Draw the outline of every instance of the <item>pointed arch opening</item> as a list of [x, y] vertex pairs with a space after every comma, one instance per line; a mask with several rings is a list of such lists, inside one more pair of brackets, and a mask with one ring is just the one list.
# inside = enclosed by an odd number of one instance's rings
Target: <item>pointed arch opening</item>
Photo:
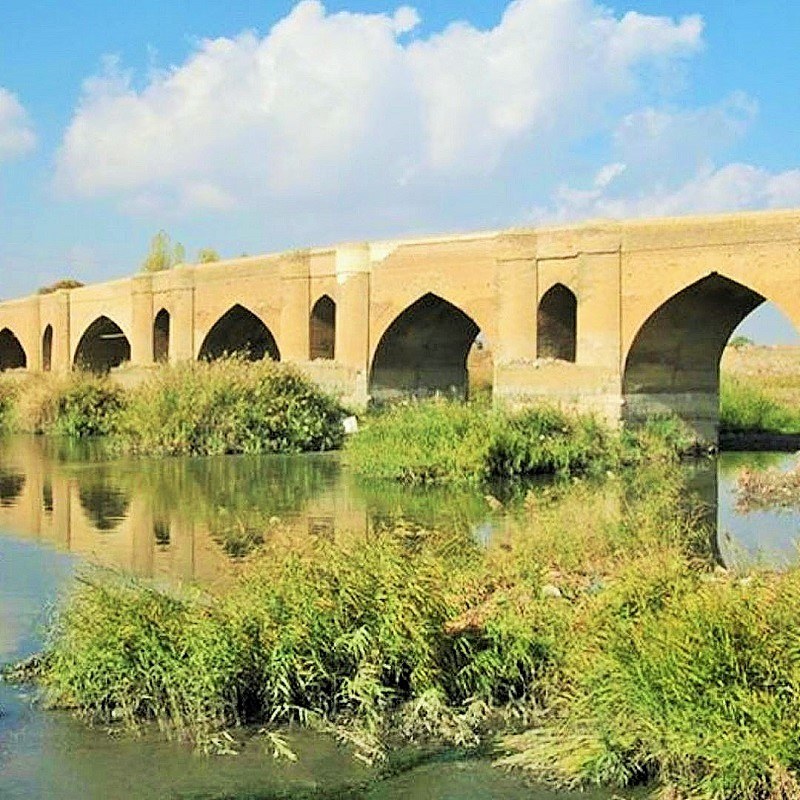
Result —
[[170, 323], [171, 321], [169, 312], [162, 308], [157, 314], [154, 321], [153, 330], [153, 360], [157, 363], [166, 363], [169, 359], [170, 335]]
[[370, 394], [374, 400], [381, 401], [406, 396], [428, 396], [439, 394], [466, 399], [469, 389], [467, 358], [480, 329], [470, 317], [454, 305], [434, 294], [428, 293], [404, 310], [391, 324], [381, 338], [374, 356], [370, 377]]
[[561, 283], [557, 283], [544, 294], [538, 306], [537, 323], [537, 358], [562, 360], [575, 363], [576, 359], [577, 345], [577, 299], [574, 293]]
[[131, 350], [129, 341], [120, 327], [108, 317], [102, 316], [91, 323], [82, 336], [77, 346], [73, 362], [75, 367], [101, 373], [110, 371], [131, 359]]
[[214, 324], [202, 343], [198, 357], [207, 360], [214, 360], [229, 355], [239, 355], [251, 361], [257, 361], [267, 357], [275, 361], [280, 361], [280, 353], [273, 335], [261, 319], [244, 307], [237, 304], [230, 309]]
[[19, 369], [23, 369], [27, 368], [27, 356], [17, 336], [8, 328], [3, 328], [0, 332], [0, 371]]
[[53, 325], [48, 324], [44, 331], [42, 339], [42, 369], [45, 373], [51, 371], [52, 367]]
[[688, 423], [702, 440], [717, 441], [719, 422], [720, 361], [727, 342], [740, 323], [767, 299], [763, 295], [741, 284], [716, 273], [712, 273], [675, 294], [648, 317], [637, 333], [627, 355], [623, 373], [624, 419], [637, 423], [652, 415], [668, 413], [675, 414]]
[[320, 359], [334, 360], [335, 356], [336, 305], [332, 298], [326, 294], [317, 301], [313, 307], [310, 318], [309, 340], [310, 344], [309, 360]]

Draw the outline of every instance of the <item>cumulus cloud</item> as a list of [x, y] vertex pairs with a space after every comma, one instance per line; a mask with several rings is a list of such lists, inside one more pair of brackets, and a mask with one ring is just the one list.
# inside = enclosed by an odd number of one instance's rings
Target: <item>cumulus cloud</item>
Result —
[[6, 89], [0, 86], [0, 162], [8, 160], [30, 152], [36, 145], [36, 137], [28, 114], [15, 95]]
[[[434, 34], [409, 36], [421, 22], [417, 11], [405, 5], [392, 14], [328, 13], [318, 0], [304, 0], [263, 36], [248, 31], [236, 37], [202, 40], [184, 63], [153, 73], [144, 88], [136, 89], [133, 76], [112, 59], [83, 86], [82, 97], [58, 151], [55, 185], [64, 196], [118, 198], [128, 209], [150, 211], [166, 208], [225, 211], [253, 203], [273, 207], [287, 201], [304, 202], [309, 210], [346, 200], [367, 209], [376, 192], [419, 193], [433, 182], [448, 183], [454, 196], [521, 158], [529, 171], [547, 158], [547, 144], [586, 137], [608, 125], [608, 119], [634, 109], [643, 81], [696, 53], [702, 45], [702, 21], [695, 15], [678, 20], [632, 12], [619, 17], [594, 0], [513, 0], [496, 26], [486, 31], [459, 21]], [[640, 127], [646, 122], [632, 117], [629, 124]]]
[[746, 134], [757, 115], [757, 102], [743, 93], [735, 92], [719, 103], [699, 108], [673, 109], [646, 107], [624, 115], [611, 134], [611, 151], [619, 160], [602, 167], [583, 187], [564, 183], [557, 188], [550, 205], [535, 207], [530, 216], [539, 221], [562, 221], [593, 217], [621, 218], [783, 207], [800, 204], [800, 171], [771, 172], [750, 164], [735, 162], [720, 167], [715, 165], [716, 156], [738, 141]]
[[772, 172], [746, 163], [732, 163], [720, 168], [706, 166], [677, 186], [657, 185], [645, 191], [616, 194], [608, 190], [611, 184], [599, 186], [596, 181], [592, 188], [585, 190], [562, 187], [557, 191], [553, 209], [537, 209], [533, 215], [541, 220], [573, 220], [588, 217], [619, 219], [629, 217], [668, 216], [689, 213], [706, 213], [768, 208], [784, 208], [800, 206], [800, 169]]

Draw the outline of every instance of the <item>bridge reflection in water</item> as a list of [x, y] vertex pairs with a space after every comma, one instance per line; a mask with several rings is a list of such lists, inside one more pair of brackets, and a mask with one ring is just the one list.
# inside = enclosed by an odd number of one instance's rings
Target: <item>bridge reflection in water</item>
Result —
[[[517, 530], [525, 489], [496, 503], [483, 489], [415, 489], [358, 481], [341, 463], [337, 454], [290, 456], [229, 456], [203, 459], [117, 460], [101, 459], [58, 440], [14, 436], [0, 444], [0, 533], [32, 540], [75, 554], [82, 560], [143, 577], [217, 585], [233, 573], [232, 567], [278, 530], [303, 537], [328, 538], [367, 536], [378, 527], [399, 526], [444, 530], [481, 544]], [[800, 514], [772, 511], [744, 514], [736, 510], [735, 481], [740, 469], [795, 463], [788, 455], [729, 454], [718, 461], [705, 459], [686, 466], [687, 482], [692, 494], [700, 499], [700, 514], [713, 536], [719, 559], [731, 566], [756, 560], [779, 565], [795, 560], [800, 536]], [[626, 487], [613, 481], [595, 497], [605, 513], [619, 507]], [[522, 523], [536, 524], [528, 512]]]
[[99, 460], [89, 452], [77, 451], [66, 442], [32, 437], [12, 437], [0, 444], [0, 531], [76, 554], [80, 559], [140, 576], [215, 584], [231, 574], [231, 565], [258, 548], [272, 529], [280, 528], [303, 536], [326, 537], [365, 535], [377, 526], [401, 524], [450, 529], [481, 540], [503, 524], [503, 514], [490, 508], [483, 493], [474, 491], [415, 490], [359, 483], [341, 466], [337, 454], [149, 460]]

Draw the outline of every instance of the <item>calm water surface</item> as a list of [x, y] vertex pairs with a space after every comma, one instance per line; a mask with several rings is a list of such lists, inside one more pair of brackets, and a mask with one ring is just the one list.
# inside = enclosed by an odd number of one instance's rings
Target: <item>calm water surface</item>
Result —
[[[482, 542], [507, 523], [507, 517], [481, 493], [375, 487], [356, 481], [334, 455], [315, 456], [107, 462], [94, 460], [49, 441], [17, 437], [0, 446], [0, 663], [17, 660], [37, 651], [48, 612], [80, 564], [90, 562], [171, 583], [185, 581], [219, 584], [227, 579], [236, 560], [257, 548], [271, 526], [288, 527], [302, 536], [331, 537], [345, 531], [365, 532], [376, 526], [401, 524], [452, 529]], [[240, 792], [286, 792], [364, 784], [363, 798], [538, 798], [552, 800], [557, 796], [476, 761], [428, 763], [387, 781], [374, 781], [375, 775], [328, 739], [303, 733], [290, 738], [300, 757], [295, 764], [276, 763], [254, 739], [236, 758], [205, 758], [157, 736], [113, 737], [101, 728], [91, 729], [64, 713], [43, 712], [24, 692], [0, 682], [0, 798], [7, 800], [49, 798], [72, 800], [203, 797]], [[701, 495], [711, 520], [717, 522], [717, 547], [723, 561], [733, 566], [756, 561], [782, 566], [797, 557], [795, 541], [800, 539], [800, 513], [779, 511], [742, 514], [735, 509], [735, 480], [740, 468], [790, 468], [796, 458], [779, 454], [729, 454], [689, 467], [691, 486]], [[506, 508], [514, 508], [514, 498], [503, 497]]]

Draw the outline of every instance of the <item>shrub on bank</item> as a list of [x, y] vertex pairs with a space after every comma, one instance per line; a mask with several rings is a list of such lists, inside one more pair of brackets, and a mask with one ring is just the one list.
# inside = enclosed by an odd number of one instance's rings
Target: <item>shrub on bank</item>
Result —
[[124, 451], [149, 455], [214, 455], [218, 454], [317, 451], [336, 449], [341, 443], [344, 408], [297, 371], [271, 362], [250, 362], [233, 359], [161, 367], [149, 381], [130, 391], [119, 417], [116, 442]]
[[79, 584], [57, 619], [43, 663], [43, 681], [53, 703], [75, 707], [93, 720], [135, 723], [154, 719], [168, 729], [200, 739], [216, 727], [248, 721], [258, 723], [296, 721], [334, 726], [352, 739], [379, 745], [430, 738], [473, 745], [491, 728], [516, 725], [530, 713], [536, 718], [564, 681], [565, 657], [590, 634], [581, 612], [603, 583], [612, 581], [623, 557], [650, 557], [664, 548], [691, 557], [695, 531], [675, 508], [682, 488], [671, 465], [660, 465], [643, 484], [628, 487], [620, 479], [598, 487], [581, 483], [575, 496], [553, 497], [531, 506], [520, 527], [482, 548], [469, 537], [399, 529], [305, 539], [271, 529], [261, 552], [222, 595], [172, 594], [141, 582], [94, 576]]
[[722, 432], [741, 433], [759, 432], [778, 433], [800, 433], [800, 410], [788, 406], [766, 395], [758, 386], [740, 379], [724, 378], [721, 383], [720, 406], [720, 428]]
[[75, 438], [95, 436], [106, 436], [114, 432], [119, 415], [124, 403], [124, 392], [106, 376], [99, 376], [88, 372], [76, 371], [63, 376], [49, 374], [31, 378], [19, 387], [14, 404], [12, 427], [16, 430], [30, 433], [59, 435]]
[[0, 433], [9, 431], [13, 429], [14, 414], [18, 393], [17, 385], [9, 381], [5, 380], [0, 382]]
[[598, 784], [620, 786], [656, 781], [667, 796], [705, 798], [795, 798], [800, 790], [800, 741], [796, 735], [800, 721], [800, 571], [736, 579], [730, 575], [704, 576], [690, 570], [681, 556], [659, 554], [631, 561], [620, 573], [613, 587], [591, 605], [585, 616], [586, 634], [565, 659], [567, 687], [546, 726], [509, 739], [506, 744], [515, 753], [504, 762], [569, 786]]
[[549, 406], [541, 406], [516, 412], [495, 409], [479, 404], [465, 404], [435, 400], [396, 405], [367, 420], [361, 431], [350, 439], [347, 449], [348, 463], [359, 473], [371, 478], [397, 480], [409, 483], [474, 482], [501, 480], [543, 474], [571, 475], [592, 472], [597, 473], [639, 460], [649, 453], [671, 458], [692, 444], [677, 420], [655, 420], [637, 431], [618, 434], [592, 416], [565, 412]]

